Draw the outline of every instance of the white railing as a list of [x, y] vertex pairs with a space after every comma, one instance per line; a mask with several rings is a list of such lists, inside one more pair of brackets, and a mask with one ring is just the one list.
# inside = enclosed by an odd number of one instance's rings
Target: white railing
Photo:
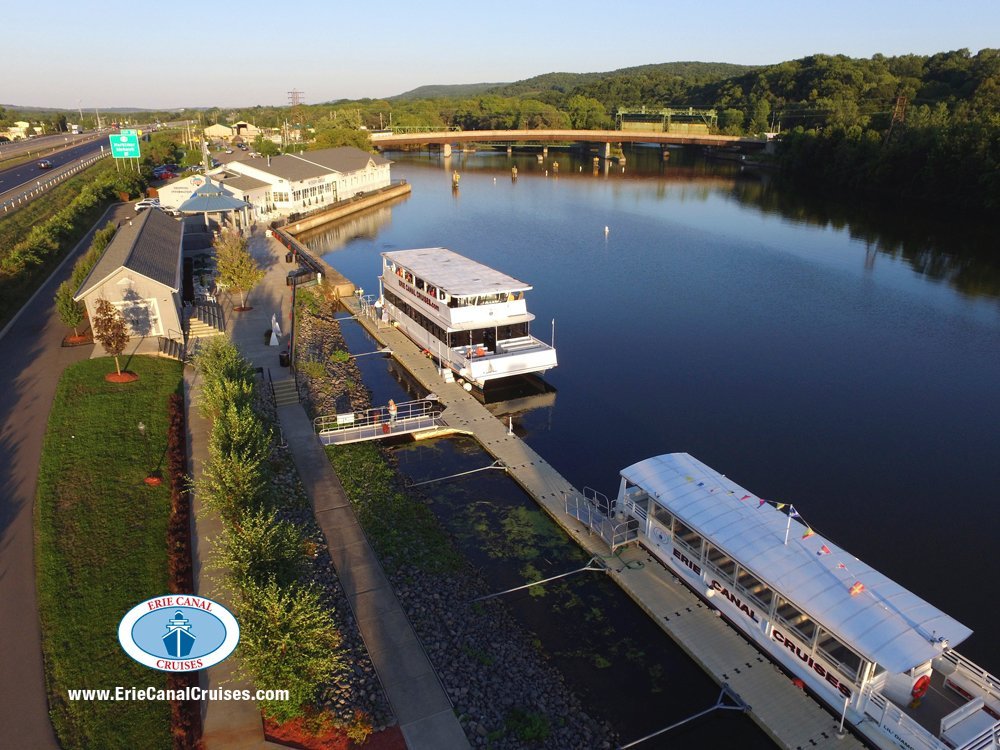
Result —
[[358, 413], [353, 412], [322, 416], [314, 418], [314, 428], [322, 443], [326, 445], [376, 439], [396, 435], [400, 435], [441, 426], [441, 406], [430, 398], [397, 404], [393, 412], [389, 406], [381, 406]]
[[606, 496], [585, 486], [583, 495], [576, 493], [567, 493], [564, 497], [564, 507], [567, 514], [585, 524], [590, 531], [599, 535], [614, 553], [619, 548], [637, 540], [638, 536], [638, 528], [636, 522], [631, 519], [618, 520], [614, 515], [611, 505]]

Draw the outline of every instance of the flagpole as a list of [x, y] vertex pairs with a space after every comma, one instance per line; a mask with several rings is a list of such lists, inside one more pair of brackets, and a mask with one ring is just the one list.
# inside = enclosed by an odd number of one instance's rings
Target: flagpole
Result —
[[787, 546], [790, 532], [790, 526], [792, 518], [792, 514], [794, 511], [794, 506], [790, 504], [786, 528], [785, 538], [784, 541], [784, 545]]

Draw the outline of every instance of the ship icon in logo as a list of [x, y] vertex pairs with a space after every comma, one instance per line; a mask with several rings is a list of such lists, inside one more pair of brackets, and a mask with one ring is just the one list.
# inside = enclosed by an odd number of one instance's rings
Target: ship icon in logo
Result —
[[182, 612], [178, 610], [173, 618], [169, 619], [166, 624], [167, 632], [162, 638], [164, 647], [168, 655], [172, 657], [183, 657], [189, 655], [197, 637], [191, 631], [190, 621], [182, 616]]

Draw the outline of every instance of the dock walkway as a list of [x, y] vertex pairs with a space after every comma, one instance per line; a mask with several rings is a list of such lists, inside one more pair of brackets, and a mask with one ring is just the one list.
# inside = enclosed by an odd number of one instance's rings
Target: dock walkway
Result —
[[[632, 547], [619, 551], [622, 563], [637, 562], [642, 565], [613, 565], [608, 572], [618, 585], [693, 659], [719, 684], [726, 683], [749, 707], [751, 718], [781, 746], [793, 750], [804, 748], [838, 748], [853, 750], [865, 747], [852, 735], [838, 737], [835, 717], [797, 687], [783, 673], [643, 549]], [[426, 390], [436, 393], [445, 410], [443, 417], [448, 426], [473, 433], [487, 452], [506, 466], [508, 473], [577, 543], [591, 554], [607, 556], [608, 549], [602, 540], [565, 511], [565, 496], [579, 492], [527, 444], [507, 430], [506, 426], [456, 383], [445, 383], [435, 365], [399, 330], [366, 317], [356, 297], [340, 300], [378, 342], [392, 349], [393, 355]]]

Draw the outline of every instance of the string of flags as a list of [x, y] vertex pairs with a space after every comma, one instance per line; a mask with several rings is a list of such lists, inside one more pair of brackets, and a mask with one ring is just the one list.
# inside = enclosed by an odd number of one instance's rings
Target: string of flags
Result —
[[[767, 504], [772, 506], [779, 511], [783, 511], [786, 507], [789, 519], [798, 519], [805, 526], [805, 530], [801, 537], [802, 542], [816, 534], [812, 528], [802, 517], [800, 513], [791, 504], [767, 500], [763, 498], [757, 498], [757, 510]], [[857, 596], [866, 591], [865, 584], [858, 579], [847, 589], [852, 597]], [[824, 543], [816, 551], [816, 555], [821, 557], [831, 554], [831, 549]], [[838, 562], [836, 566], [837, 570], [849, 572], [846, 563]], [[755, 497], [749, 494], [745, 494], [739, 498], [739, 502], [745, 502]], [[695, 477], [685, 476], [686, 481], [693, 482]], [[705, 481], [699, 481], [696, 486], [705, 487]], [[709, 493], [714, 493], [719, 488], [709, 488]], [[735, 491], [729, 490], [728, 494], [735, 495]]]

